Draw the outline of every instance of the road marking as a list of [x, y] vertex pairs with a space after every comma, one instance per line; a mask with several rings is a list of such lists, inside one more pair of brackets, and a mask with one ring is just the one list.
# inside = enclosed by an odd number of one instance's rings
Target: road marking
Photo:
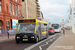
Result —
[[55, 39], [54, 37], [53, 39]]
[[30, 47], [25, 48], [24, 50], [30, 50], [36, 46], [40, 44], [49, 39], [55, 36], [57, 34], [53, 35], [46, 39], [35, 44], [30, 46]]
[[49, 40], [52, 41], [52, 39]]
[[50, 47], [60, 38], [62, 34], [58, 34], [60, 35], [58, 39], [49, 47], [46, 49], [49, 50]]
[[42, 50], [42, 46], [48, 45], [48, 42], [45, 43], [47, 44], [44, 44], [40, 46], [39, 45], [40, 50]]
[[[48, 42], [50, 42], [54, 40], [55, 38], [51, 39], [50, 40], [46, 42], [47, 43], [39, 46], [40, 50], [42, 50], [42, 46], [48, 45]], [[53, 37], [57, 35], [59, 34], [55, 34]]]

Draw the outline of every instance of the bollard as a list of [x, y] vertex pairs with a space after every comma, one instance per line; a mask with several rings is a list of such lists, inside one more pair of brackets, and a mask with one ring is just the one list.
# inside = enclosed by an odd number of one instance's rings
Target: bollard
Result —
[[7, 29], [8, 38], [9, 40], [9, 31], [8, 33], [9, 29]]
[[9, 32], [8, 34], [8, 40], [9, 38]]

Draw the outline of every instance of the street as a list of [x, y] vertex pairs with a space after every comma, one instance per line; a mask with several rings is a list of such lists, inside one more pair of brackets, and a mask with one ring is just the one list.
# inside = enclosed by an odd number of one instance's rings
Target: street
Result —
[[63, 0], [61, 3], [61, 0], [0, 0], [0, 50], [75, 50], [75, 0]]
[[[47, 39], [41, 40], [41, 41], [37, 43], [31, 42], [24, 42], [17, 44], [16, 44], [15, 40], [8, 41], [6, 42], [0, 43], [0, 50], [36, 50], [34, 49], [38, 50], [42, 50], [40, 49], [45, 50], [58, 38], [61, 34], [62, 33], [55, 33], [54, 35], [50, 35]], [[49, 44], [46, 44], [47, 43]]]
[[13, 41], [3, 42], [5, 43], [0, 43], [0, 50], [23, 50], [23, 49], [28, 47], [36, 43], [28, 43], [30, 42], [16, 44], [15, 40], [11, 40]]

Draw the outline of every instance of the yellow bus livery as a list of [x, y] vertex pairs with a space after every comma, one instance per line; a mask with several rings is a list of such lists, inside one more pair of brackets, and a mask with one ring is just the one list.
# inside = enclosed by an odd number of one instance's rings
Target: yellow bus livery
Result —
[[37, 42], [43, 39], [48, 37], [47, 24], [47, 22], [42, 21], [35, 19], [19, 19], [18, 22], [16, 32], [16, 36], [15, 37], [16, 43], [19, 43], [19, 41], [33, 41]]

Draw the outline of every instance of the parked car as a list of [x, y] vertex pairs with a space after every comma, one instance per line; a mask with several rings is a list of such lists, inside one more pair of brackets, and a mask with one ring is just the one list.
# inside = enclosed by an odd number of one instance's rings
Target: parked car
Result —
[[48, 31], [49, 35], [52, 34], [54, 34], [54, 28], [52, 27], [50, 27]]

